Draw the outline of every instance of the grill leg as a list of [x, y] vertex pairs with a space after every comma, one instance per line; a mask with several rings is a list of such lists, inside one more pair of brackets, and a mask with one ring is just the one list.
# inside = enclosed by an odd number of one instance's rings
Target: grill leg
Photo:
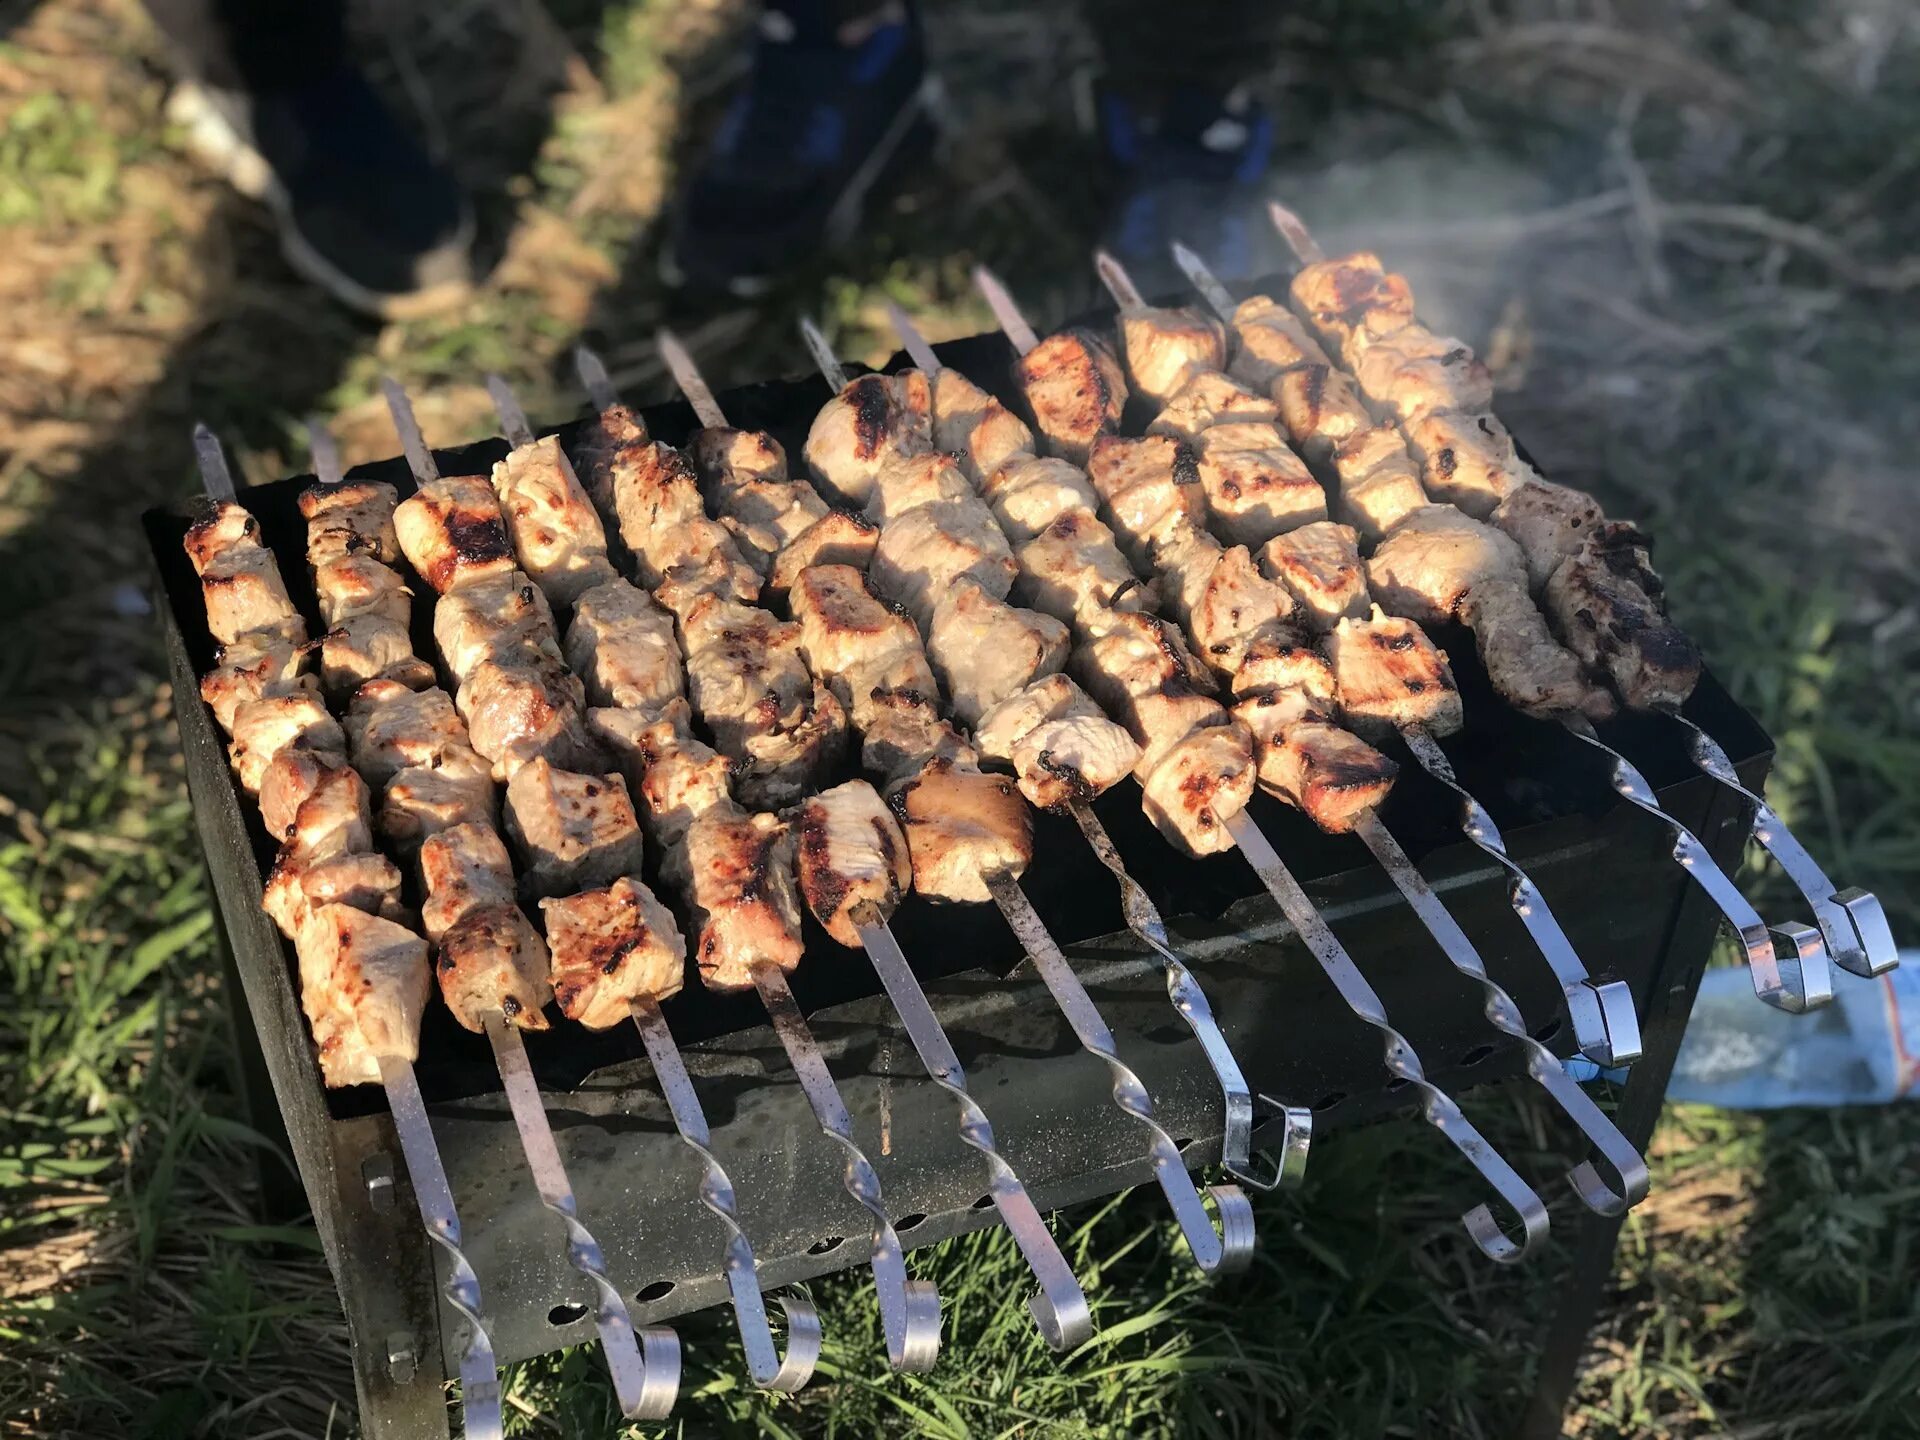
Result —
[[[1645, 1154], [1659, 1118], [1690, 1012], [1719, 929], [1719, 914], [1697, 886], [1686, 883], [1643, 1011], [1644, 1051], [1624, 1087], [1615, 1123], [1635, 1149]], [[1548, 1323], [1533, 1390], [1516, 1432], [1516, 1440], [1556, 1440], [1563, 1435], [1564, 1416], [1592, 1328], [1612, 1274], [1614, 1253], [1625, 1216], [1605, 1217], [1582, 1211], [1570, 1271]], [[1742, 815], [1728, 799], [1730, 793], [1716, 787], [1678, 815], [1702, 837], [1716, 862], [1730, 873], [1738, 867], [1747, 834]], [[1763, 781], [1768, 762], [1761, 760], [1749, 785]]]

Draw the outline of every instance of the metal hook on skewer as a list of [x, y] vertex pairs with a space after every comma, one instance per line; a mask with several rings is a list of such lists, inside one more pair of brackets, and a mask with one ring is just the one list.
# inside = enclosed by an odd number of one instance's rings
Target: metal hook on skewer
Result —
[[[1264, 1192], [1298, 1185], [1304, 1176], [1312, 1136], [1312, 1114], [1307, 1107], [1289, 1106], [1263, 1094], [1257, 1101], [1281, 1130], [1269, 1168], [1257, 1167], [1251, 1151], [1255, 1099], [1197, 980], [1173, 950], [1167, 928], [1156, 906], [1128, 871], [1106, 828], [1087, 801], [1074, 801], [1068, 809], [1096, 855], [1115, 878], [1121, 890], [1123, 917], [1130, 931], [1159, 957], [1165, 969], [1169, 1000], [1190, 1027], [1222, 1089], [1225, 1111], [1222, 1138], [1222, 1165], [1233, 1177]], [[943, 368], [940, 360], [902, 308], [888, 300], [889, 319], [914, 364], [930, 376]], [[815, 355], [816, 363], [824, 364], [835, 358], [827, 351]]]
[[787, 1346], [784, 1358], [776, 1347], [757, 1273], [757, 1261], [741, 1223], [732, 1183], [713, 1151], [707, 1121], [682, 1056], [658, 1004], [648, 998], [632, 1001], [631, 1011], [681, 1140], [700, 1157], [705, 1171], [699, 1188], [701, 1203], [720, 1221], [726, 1232], [724, 1271], [751, 1377], [762, 1387], [792, 1394], [806, 1385], [818, 1361], [822, 1338], [818, 1315], [810, 1301], [777, 1294], [773, 1297], [787, 1323]]

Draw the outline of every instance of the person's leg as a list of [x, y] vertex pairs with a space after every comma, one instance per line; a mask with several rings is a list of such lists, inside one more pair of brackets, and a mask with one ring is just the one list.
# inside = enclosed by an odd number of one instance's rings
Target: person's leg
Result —
[[915, 0], [768, 0], [760, 24], [750, 73], [682, 194], [663, 268], [669, 280], [721, 287], [746, 296], [763, 291], [773, 275], [849, 239], [860, 221], [866, 196], [902, 156], [923, 121], [924, 52]]
[[268, 204], [276, 216], [287, 258], [301, 273], [353, 308], [393, 316], [445, 304], [464, 292], [470, 280], [471, 208], [457, 184], [384, 105], [349, 58], [342, 0], [148, 0], [149, 9], [172, 49], [184, 79], [169, 104], [170, 117], [185, 128], [193, 151], [243, 192]]

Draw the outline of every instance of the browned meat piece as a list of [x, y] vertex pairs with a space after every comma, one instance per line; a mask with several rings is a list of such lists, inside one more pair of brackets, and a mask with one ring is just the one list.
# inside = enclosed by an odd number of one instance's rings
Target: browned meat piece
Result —
[[1033, 432], [1005, 406], [956, 371], [943, 369], [932, 376], [933, 442], [937, 450], [954, 454], [970, 478], [977, 481], [1017, 456], [1035, 450]]
[[1532, 476], [1530, 468], [1517, 458], [1510, 435], [1490, 416], [1443, 410], [1427, 413], [1404, 425], [1409, 452], [1421, 462], [1424, 487], [1433, 500], [1453, 505], [1476, 519], [1486, 520], [1498, 505]]
[[1343, 619], [1325, 640], [1327, 655], [1338, 683], [1340, 704], [1347, 721], [1362, 735], [1383, 736], [1402, 727], [1420, 727], [1442, 736], [1455, 732], [1463, 722], [1461, 700], [1445, 656], [1412, 620], [1388, 617], [1376, 607], [1368, 620]]
[[1238, 422], [1275, 422], [1279, 416], [1278, 405], [1270, 398], [1214, 369], [1193, 375], [1170, 399], [1148, 427], [1148, 434], [1164, 434], [1193, 443], [1204, 430], [1215, 425]]
[[864, 518], [843, 510], [833, 510], [803, 532], [776, 556], [769, 578], [768, 588], [775, 597], [788, 595], [802, 571], [817, 565], [846, 565], [865, 571], [880, 537], [880, 528]]
[[628, 1020], [634, 1000], [661, 1001], [679, 992], [683, 983], [686, 944], [671, 914], [643, 883], [624, 876], [611, 885], [541, 902], [549, 942], [554, 996], [565, 1015], [590, 1029], [605, 1030]]
[[374, 785], [383, 786], [409, 765], [438, 768], [452, 759], [463, 759], [472, 754], [465, 726], [445, 691], [437, 689], [414, 691], [394, 681], [383, 680], [366, 683], [354, 694], [344, 723], [355, 767]]
[[934, 450], [915, 454], [891, 456], [876, 470], [873, 489], [866, 507], [866, 516], [883, 526], [918, 507], [944, 501], [977, 501], [973, 485], [952, 455]]
[[404, 626], [411, 618], [411, 593], [395, 571], [369, 555], [351, 555], [328, 563], [314, 572], [315, 590], [322, 616], [328, 625], [335, 625], [349, 617], [364, 614], [382, 615]]
[[1217, 319], [1198, 307], [1159, 308], [1150, 307], [1122, 312], [1119, 329], [1128, 372], [1134, 391], [1162, 405], [1195, 375], [1222, 370], [1227, 362], [1226, 329]]
[[1106, 717], [1097, 705], [1065, 674], [1051, 674], [993, 706], [982, 716], [974, 733], [982, 754], [1013, 765], [1022, 792], [1036, 807], [1050, 809], [1098, 796], [1131, 773], [1140, 756], [1139, 748], [1123, 728]]
[[376, 680], [391, 680], [413, 689], [427, 688], [436, 682], [433, 667], [414, 653], [409, 626], [379, 614], [360, 614], [342, 620], [318, 641], [322, 682], [327, 693], [337, 699], [348, 696], [363, 685]]
[[284, 748], [291, 745], [342, 755], [346, 753], [346, 735], [316, 695], [305, 690], [293, 694], [267, 697], [245, 703], [235, 711], [230, 757], [237, 779], [249, 794], [257, 793], [273, 758]]
[[912, 690], [877, 689], [871, 693], [867, 708], [868, 722], [862, 729], [861, 769], [884, 787], [905, 776], [914, 775], [935, 759], [971, 768], [978, 763], [975, 751], [947, 719], [941, 717], [936, 702]]
[[498, 1011], [508, 1022], [524, 1030], [543, 1031], [550, 1027], [543, 1008], [554, 995], [548, 977], [550, 961], [547, 946], [517, 905], [506, 903], [469, 910], [438, 941], [435, 970], [443, 999], [455, 1018], [470, 1031], [483, 1032], [488, 1014]]
[[217, 642], [227, 646], [249, 635], [301, 643], [306, 639], [304, 628], [292, 604], [273, 554], [260, 543], [257, 523], [247, 511], [232, 502], [222, 502], [188, 531], [184, 544], [199, 576], [209, 630]]
[[1333, 462], [1341, 481], [1336, 505], [1341, 519], [1356, 529], [1364, 540], [1378, 540], [1409, 515], [1430, 503], [1419, 481], [1418, 471], [1397, 431], [1385, 426], [1355, 433], [1334, 452]]
[[570, 606], [578, 596], [616, 577], [608, 556], [606, 533], [593, 505], [575, 475], [555, 436], [548, 436], [528, 445], [518, 446], [494, 466], [491, 478], [522, 569], [554, 600]]
[[1159, 599], [1151, 582], [1140, 580], [1119, 550], [1112, 531], [1089, 510], [1074, 510], [1062, 515], [1019, 549], [1023, 599], [1039, 610], [1061, 620], [1080, 633], [1100, 630], [1113, 614], [1150, 611]]
[[1194, 445], [1199, 474], [1216, 530], [1231, 543], [1257, 545], [1284, 531], [1326, 518], [1326, 495], [1300, 458], [1287, 446], [1271, 423], [1234, 423], [1217, 425], [1202, 433]]
[[398, 562], [400, 554], [393, 517], [398, 500], [396, 488], [385, 483], [360, 481], [334, 484], [317, 484], [302, 492], [298, 502], [301, 515], [307, 522], [307, 561], [315, 571], [334, 561], [353, 555], [367, 556], [387, 566]]
[[1245, 808], [1252, 795], [1257, 776], [1251, 734], [1243, 723], [1222, 713], [1219, 723], [1196, 728], [1179, 741], [1142, 780], [1144, 811], [1163, 836], [1190, 855], [1221, 853], [1234, 845], [1226, 823]]
[[487, 479], [477, 476], [457, 476], [426, 482], [395, 510], [394, 522], [399, 544], [416, 573], [441, 596], [478, 581], [506, 576], [515, 569], [512, 547], [500, 505]]
[[270, 837], [279, 843], [289, 839], [300, 807], [327, 774], [346, 765], [344, 757], [336, 752], [309, 749], [298, 745], [285, 748], [273, 757], [263, 773], [257, 797], [263, 823]]
[[1623, 703], [1634, 709], [1677, 709], [1697, 686], [1703, 662], [1692, 640], [1665, 617], [1661, 583], [1636, 532], [1624, 524], [1607, 523], [1590, 536], [1582, 549], [1562, 562], [1542, 592], [1542, 604], [1559, 638], [1587, 667], [1608, 677]]
[[765, 433], [725, 429], [706, 429], [696, 433], [688, 449], [712, 509], [732, 534], [742, 555], [764, 581], [771, 574], [781, 553], [827, 515], [828, 507], [810, 484], [788, 478], [786, 456], [779, 443]]
[[729, 803], [732, 762], [691, 734], [691, 710], [684, 699], [675, 699], [653, 714], [619, 709], [596, 709], [589, 712], [589, 725], [619, 756], [631, 794], [639, 798], [648, 835], [661, 859], [662, 875], [677, 886], [685, 886], [683, 837], [695, 818], [717, 804]]
[[1280, 375], [1303, 366], [1329, 364], [1329, 358], [1297, 317], [1267, 295], [1256, 295], [1241, 302], [1234, 313], [1233, 326], [1235, 340], [1234, 355], [1227, 374], [1254, 389], [1271, 392]]
[[701, 481], [718, 491], [763, 482], [789, 482], [787, 458], [783, 446], [770, 434], [727, 427], [710, 427], [697, 431], [688, 443], [686, 450]]
[[419, 853], [419, 869], [427, 897], [421, 909], [422, 927], [428, 938], [438, 942], [453, 925], [471, 912], [484, 907], [511, 905], [515, 897], [515, 883], [510, 858], [497, 832], [488, 824], [467, 823], [438, 832], [423, 843]]
[[1460, 618], [1470, 627], [1494, 688], [1504, 701], [1526, 714], [1550, 719], [1576, 711], [1597, 722], [1611, 717], [1617, 709], [1611, 691], [1591, 678], [1573, 652], [1556, 641], [1538, 605], [1520, 584], [1491, 580], [1474, 586], [1461, 606]]
[[1284, 586], [1295, 602], [1295, 617], [1317, 630], [1330, 629], [1341, 617], [1366, 615], [1370, 600], [1364, 568], [1358, 553], [1358, 536], [1351, 526], [1321, 520], [1275, 537], [1259, 551], [1262, 570]]
[[1463, 342], [1435, 335], [1423, 326], [1411, 324], [1391, 336], [1373, 342], [1355, 362], [1355, 375], [1368, 397], [1405, 423], [1435, 411], [1450, 410], [1481, 413], [1492, 404], [1492, 377]]
[[1293, 305], [1330, 347], [1344, 349], [1357, 340], [1361, 345], [1391, 334], [1414, 321], [1414, 299], [1405, 277], [1386, 271], [1376, 255], [1362, 251], [1342, 258], [1309, 264], [1294, 276], [1290, 291]]
[[427, 941], [392, 921], [342, 904], [317, 908], [298, 938], [302, 1007], [309, 1021], [324, 1084], [335, 1088], [380, 1081], [378, 1057], [417, 1058], [419, 1027], [431, 986]]
[[1137, 438], [1103, 437], [1094, 443], [1086, 471], [1103, 503], [1105, 513], [1135, 563], [1147, 567], [1155, 546], [1205, 527], [1207, 501], [1193, 447], [1166, 435]]
[[1304, 457], [1321, 464], [1344, 442], [1373, 425], [1373, 418], [1352, 380], [1330, 363], [1303, 366], [1286, 372], [1276, 380], [1273, 392], [1289, 435]]
[[506, 830], [521, 857], [523, 886], [530, 894], [550, 895], [609, 882], [620, 875], [640, 873], [643, 846], [637, 818], [624, 781], [619, 775], [584, 774], [557, 769], [538, 758], [521, 768], [508, 783], [504, 811]]
[[925, 375], [912, 369], [899, 376], [863, 375], [849, 382], [814, 418], [802, 454], [810, 472], [836, 502], [857, 510], [869, 502], [879, 468], [893, 455], [921, 453], [932, 447], [931, 390]]
[[1355, 734], [1335, 725], [1303, 719], [1288, 726], [1283, 733], [1261, 747], [1259, 776], [1262, 787], [1301, 810], [1320, 828], [1331, 833], [1347, 833], [1362, 815], [1373, 811], [1389, 794], [1399, 767]]
[[908, 840], [915, 891], [929, 898], [979, 904], [991, 898], [986, 879], [1003, 873], [1017, 878], [1032, 860], [1031, 815], [1012, 778], [987, 774], [944, 760], [934, 760], [892, 790], [888, 798]]
[[497, 818], [496, 786], [487, 763], [469, 748], [441, 759], [438, 763], [402, 769], [385, 787], [378, 822], [382, 836], [401, 851], [409, 851], [437, 832], [465, 823], [494, 824]]
[[704, 553], [695, 543], [704, 535], [725, 534], [716, 523], [708, 521], [693, 466], [681, 452], [663, 444], [647, 443], [624, 448], [604, 465], [589, 464], [583, 471], [598, 509], [615, 520], [622, 544], [634, 559], [640, 580], [650, 588], [656, 586], [667, 571]]
[[1093, 514], [1100, 501], [1084, 471], [1062, 460], [1018, 455], [985, 477], [980, 487], [1004, 533], [1017, 545], [1031, 540], [1058, 520], [1078, 510]]
[[[289, 777], [286, 784], [277, 786], [280, 825], [271, 832], [283, 841], [266, 891], [265, 908], [278, 919], [284, 932], [293, 938], [305, 913], [306, 877], [318, 863], [356, 854], [374, 862], [371, 851], [370, 804], [366, 783], [339, 755], [320, 755], [291, 746], [268, 772]], [[361, 908], [377, 911], [397, 896], [399, 874], [383, 862], [377, 877], [391, 874], [392, 887]], [[343, 884], [341, 876], [322, 883]]]
[[434, 612], [435, 643], [445, 664], [457, 681], [463, 681], [484, 661], [519, 654], [561, 659], [551, 610], [542, 591], [520, 572], [513, 572], [471, 584], [437, 601]]
[[236, 710], [247, 701], [312, 689], [313, 678], [303, 673], [309, 652], [303, 643], [274, 636], [269, 638], [257, 633], [219, 648], [217, 665], [202, 677], [199, 690], [223, 730], [231, 733]]
[[800, 627], [805, 654], [816, 674], [829, 679], [862, 728], [869, 694], [875, 688], [908, 688], [932, 699], [938, 695], [917, 632], [907, 618], [878, 599], [862, 573], [850, 566], [822, 565], [804, 572], [790, 595], [791, 610]]
[[1065, 665], [1068, 648], [1068, 627], [1053, 616], [1010, 605], [988, 593], [969, 577], [962, 577], [938, 597], [927, 636], [926, 651], [959, 722], [970, 729], [986, 709]]
[[491, 761], [496, 779], [507, 779], [523, 765], [538, 757], [564, 767], [596, 765], [598, 758], [584, 728], [584, 695], [578, 679], [559, 662], [543, 656], [532, 659], [513, 657], [508, 662], [484, 661], [469, 675], [456, 696], [457, 709], [466, 723], [472, 748]]
[[688, 906], [697, 931], [695, 955], [704, 983], [715, 990], [736, 990], [751, 987], [753, 967], [766, 963], [791, 972], [802, 958], [801, 915], [794, 870], [795, 841], [787, 826], [770, 813], [748, 813], [734, 806], [714, 806], [696, 819], [687, 834]]
[[1005, 538], [985, 504], [971, 495], [964, 499], [920, 506], [884, 527], [868, 570], [877, 591], [906, 608], [922, 632], [931, 624], [936, 601], [964, 577], [972, 580], [996, 599], [1005, 599], [1020, 571]]
[[884, 922], [893, 913], [912, 880], [907, 841], [890, 810], [869, 783], [852, 780], [819, 793], [802, 804], [796, 817], [798, 882], [807, 906], [829, 935], [840, 944], [857, 949], [860, 944], [856, 917]]
[[1014, 374], [1049, 453], [1077, 464], [1084, 464], [1094, 440], [1118, 429], [1128, 393], [1120, 364], [1103, 340], [1085, 329], [1066, 329], [1048, 337], [1015, 362]]
[[1602, 508], [1589, 494], [1564, 486], [1536, 479], [1527, 482], [1507, 496], [1493, 512], [1490, 523], [1515, 541], [1524, 555], [1530, 587], [1538, 593], [1564, 559], [1578, 552], [1604, 521]]
[[584, 683], [588, 695], [596, 704], [642, 710], [654, 710], [684, 692], [684, 676], [673, 618], [638, 589], [618, 577], [579, 596], [565, 639], [564, 658]]
[[729, 532], [717, 522], [701, 518], [676, 528], [671, 545], [664, 548], [687, 557], [670, 568], [653, 591], [654, 599], [681, 618], [709, 599], [754, 604], [762, 588], [758, 574], [741, 555]]
[[1195, 535], [1189, 544], [1162, 551], [1163, 577], [1170, 608], [1182, 622], [1198, 654], [1217, 670], [1230, 675], [1241, 669], [1250, 648], [1264, 640], [1293, 639], [1292, 601], [1282, 586], [1260, 574], [1245, 546], [1222, 547], [1209, 535]]
[[346, 907], [397, 921], [403, 914], [399, 901], [402, 879], [396, 866], [383, 855], [365, 850], [306, 860], [298, 858], [294, 846], [284, 847], [263, 888], [262, 907], [284, 934], [297, 943], [320, 909]]

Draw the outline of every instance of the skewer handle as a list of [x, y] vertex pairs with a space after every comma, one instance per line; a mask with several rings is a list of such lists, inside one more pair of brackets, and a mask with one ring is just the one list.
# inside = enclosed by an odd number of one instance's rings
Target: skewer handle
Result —
[[344, 481], [344, 471], [338, 446], [324, 418], [316, 414], [308, 416], [304, 423], [307, 434], [310, 459], [318, 482], [324, 485], [336, 485]]
[[1129, 273], [1118, 259], [1104, 249], [1097, 249], [1094, 254], [1095, 267], [1104, 286], [1123, 312], [1148, 308], [1147, 304]]
[[1206, 1192], [1218, 1211], [1218, 1231], [1192, 1181], [1173, 1139], [1156, 1120], [1148, 1091], [1137, 1075], [1119, 1059], [1113, 1035], [1096, 1006], [1013, 876], [1004, 872], [987, 878], [987, 886], [1082, 1046], [1109, 1067], [1112, 1099], [1118, 1108], [1148, 1129], [1152, 1169], [1199, 1267], [1210, 1276], [1234, 1273], [1251, 1262], [1254, 1238], [1254, 1219], [1250, 1201], [1238, 1186], [1210, 1186]]
[[775, 1295], [787, 1322], [787, 1350], [783, 1359], [776, 1348], [759, 1283], [753, 1249], [740, 1223], [733, 1185], [711, 1148], [710, 1130], [680, 1052], [658, 1004], [645, 999], [633, 1001], [631, 1011], [682, 1141], [699, 1155], [705, 1168], [699, 1191], [701, 1202], [720, 1220], [727, 1233], [724, 1268], [750, 1373], [760, 1387], [790, 1393], [800, 1389], [809, 1381], [819, 1357], [822, 1335], [816, 1310], [804, 1300]]
[[847, 385], [848, 378], [832, 347], [814, 320], [803, 316], [798, 324], [803, 340], [817, 368], [830, 387], [837, 393]]
[[1593, 980], [1531, 877], [1507, 854], [1502, 836], [1489, 813], [1458, 780], [1446, 754], [1429, 731], [1410, 725], [1399, 732], [1420, 767], [1454, 793], [1462, 805], [1462, 831], [1468, 840], [1508, 873], [1508, 902], [1559, 982], [1580, 1052], [1599, 1065], [1610, 1068], [1631, 1063], [1642, 1055], [1641, 1035], [1630, 988], [1620, 979]]
[[619, 396], [603, 361], [598, 354], [585, 345], [579, 345], [573, 350], [576, 373], [589, 397], [590, 402], [597, 411], [604, 411], [620, 404]]
[[656, 345], [681, 391], [692, 407], [701, 426], [712, 429], [726, 428], [727, 422], [723, 411], [689, 351], [675, 333], [663, 327], [656, 332]]
[[597, 1296], [596, 1325], [617, 1399], [626, 1419], [662, 1419], [670, 1412], [679, 1391], [681, 1348], [674, 1330], [658, 1326], [636, 1333], [622, 1295], [610, 1279], [600, 1246], [578, 1217], [578, 1205], [547, 1117], [520, 1032], [497, 1009], [485, 1017], [486, 1030], [527, 1161], [543, 1204], [562, 1221], [565, 1228], [569, 1263], [590, 1282]]
[[1094, 1329], [1087, 1299], [1054, 1238], [1014, 1170], [1000, 1154], [987, 1116], [968, 1091], [965, 1073], [905, 955], [885, 921], [873, 912], [857, 927], [861, 942], [916, 1052], [934, 1083], [952, 1095], [960, 1108], [960, 1137], [986, 1160], [994, 1205], [1040, 1287], [1028, 1297], [1028, 1306], [1044, 1341], [1057, 1353], [1077, 1348], [1091, 1338]]
[[383, 376], [379, 383], [410, 469], [417, 482], [424, 483], [440, 478], [437, 465], [425, 440], [410, 400], [404, 390], [392, 376]]
[[[1530, 1075], [1580, 1129], [1613, 1176], [1613, 1183], [1604, 1182], [1592, 1161], [1586, 1161], [1569, 1174], [1569, 1182], [1585, 1205], [1601, 1215], [1618, 1215], [1645, 1198], [1650, 1181], [1645, 1161], [1605, 1115], [1572, 1083], [1556, 1057], [1529, 1034], [1515, 1000], [1489, 976], [1470, 939], [1375, 812], [1363, 816], [1354, 829], [1391, 878], [1411, 908], [1440, 945], [1452, 966], [1480, 987], [1484, 1012], [1492, 1026], [1519, 1043], [1527, 1055]], [[1569, 1104], [1569, 1091], [1585, 1103]]]
[[1521, 1236], [1517, 1243], [1504, 1232], [1487, 1204], [1476, 1206], [1460, 1218], [1471, 1238], [1487, 1257], [1501, 1264], [1518, 1262], [1543, 1239], [1549, 1228], [1549, 1216], [1540, 1198], [1476, 1131], [1452, 1098], [1428, 1081], [1413, 1046], [1389, 1024], [1382, 1003], [1250, 816], [1243, 810], [1226, 822], [1235, 842], [1350, 1009], [1383, 1036], [1385, 1065], [1390, 1074], [1414, 1087], [1421, 1095], [1423, 1117], [1459, 1151], [1518, 1216]]
[[234, 500], [236, 492], [224, 451], [217, 437], [204, 422], [195, 424], [193, 431], [193, 444], [205, 494], [216, 502]]
[[884, 1206], [879, 1176], [853, 1135], [852, 1118], [784, 974], [774, 965], [757, 965], [753, 972], [754, 983], [823, 1133], [840, 1147], [845, 1159], [842, 1182], [847, 1193], [872, 1216], [871, 1262], [891, 1368], [904, 1372], [923, 1372], [933, 1366], [940, 1344], [940, 1298], [933, 1283], [908, 1279], [901, 1243]]
[[1296, 1187], [1304, 1177], [1312, 1135], [1311, 1109], [1280, 1105], [1264, 1096], [1260, 1097], [1281, 1124], [1280, 1140], [1270, 1170], [1256, 1169], [1252, 1156], [1253, 1096], [1197, 979], [1173, 951], [1165, 923], [1156, 906], [1127, 869], [1103, 823], [1087, 801], [1076, 801], [1068, 808], [1093, 851], [1115, 877], [1121, 889], [1123, 914], [1130, 930], [1159, 956], [1166, 974], [1168, 997], [1199, 1043], [1221, 1087], [1224, 1103], [1222, 1163], [1231, 1175], [1261, 1191]]
[[450, 1272], [442, 1290], [447, 1301], [468, 1323], [468, 1335], [460, 1359], [464, 1429], [470, 1440], [500, 1440], [503, 1434], [501, 1390], [492, 1345], [484, 1323], [479, 1281], [462, 1248], [462, 1232], [453, 1197], [411, 1062], [399, 1056], [380, 1056], [378, 1066], [423, 1226], [450, 1260]]
[[987, 302], [998, 324], [1019, 354], [1025, 355], [1038, 345], [1039, 339], [1003, 282], [986, 266], [976, 266], [971, 274], [975, 285]]

